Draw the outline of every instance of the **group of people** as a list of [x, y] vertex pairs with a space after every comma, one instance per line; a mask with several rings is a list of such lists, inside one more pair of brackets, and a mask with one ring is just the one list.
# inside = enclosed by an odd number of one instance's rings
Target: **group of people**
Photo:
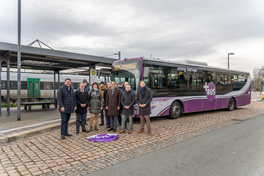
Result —
[[[91, 90], [87, 85], [87, 80], [84, 79], [82, 83], [80, 83], [79, 88], [75, 92], [71, 86], [71, 78], [66, 78], [63, 86], [59, 87], [57, 94], [57, 98], [59, 106], [59, 111], [61, 115], [61, 139], [65, 139], [65, 136], [71, 136], [73, 135], [68, 133], [68, 123], [70, 119], [71, 113], [76, 113], [76, 134], [78, 134], [81, 125], [82, 132], [88, 132], [94, 130], [98, 131], [98, 124], [99, 114], [101, 114], [101, 123], [99, 126], [103, 126], [106, 121], [106, 128], [109, 128], [108, 131], [116, 132], [118, 123], [123, 126], [120, 133], [125, 133], [127, 122], [129, 119], [128, 132], [131, 135], [133, 128], [133, 121], [135, 98], [135, 92], [131, 88], [128, 82], [123, 83], [119, 82], [117, 87], [115, 81], [107, 82], [107, 88], [104, 82], [101, 82], [99, 86], [97, 82], [92, 83]], [[137, 91], [137, 102], [139, 110], [140, 119], [141, 125], [140, 129], [137, 133], [144, 133], [145, 119], [147, 126], [148, 134], [151, 135], [151, 130], [150, 119], [151, 109], [150, 107], [152, 99], [152, 91], [146, 86], [144, 81], [141, 79], [139, 88]], [[85, 127], [86, 123], [87, 111], [90, 111], [91, 116], [89, 124], [91, 129], [87, 130]]]

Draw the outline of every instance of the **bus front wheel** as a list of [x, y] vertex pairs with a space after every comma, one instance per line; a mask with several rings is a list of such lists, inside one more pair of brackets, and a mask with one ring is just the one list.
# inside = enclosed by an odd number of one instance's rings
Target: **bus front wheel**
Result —
[[179, 118], [182, 112], [182, 108], [180, 103], [176, 101], [171, 105], [170, 110], [170, 112], [169, 116], [170, 118], [175, 119]]
[[229, 100], [228, 107], [228, 111], [233, 111], [235, 108], [236, 107], [234, 98], [232, 98]]

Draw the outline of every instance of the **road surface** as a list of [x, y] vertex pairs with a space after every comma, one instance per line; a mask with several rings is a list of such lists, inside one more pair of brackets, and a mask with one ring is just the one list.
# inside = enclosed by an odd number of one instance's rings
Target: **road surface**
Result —
[[237, 124], [226, 127], [191, 139], [165, 148], [124, 162], [119, 164], [114, 165], [89, 174], [89, 176], [107, 175], [122, 176], [126, 175], [149, 176], [157, 175], [162, 176], [229, 176], [233, 175], [238, 176], [255, 176], [264, 175], [264, 114], [241, 122]]

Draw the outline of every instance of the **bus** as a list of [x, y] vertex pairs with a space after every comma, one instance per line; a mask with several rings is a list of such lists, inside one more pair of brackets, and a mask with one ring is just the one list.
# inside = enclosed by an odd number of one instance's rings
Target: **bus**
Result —
[[[144, 80], [147, 86], [152, 90], [153, 96], [151, 104], [151, 117], [162, 116], [168, 116], [171, 118], [176, 119], [186, 113], [219, 109], [227, 109], [231, 111], [240, 106], [244, 106], [250, 104], [251, 100], [251, 86], [250, 75], [248, 72], [212, 67], [203, 62], [191, 61], [168, 61], [156, 59], [149, 59], [141, 57], [136, 58], [126, 59], [113, 62], [110, 79], [117, 82], [121, 81], [123, 82], [127, 81], [131, 85], [131, 89], [136, 93], [139, 86], [140, 80]], [[134, 113], [135, 117], [139, 117], [138, 105], [134, 104]]]

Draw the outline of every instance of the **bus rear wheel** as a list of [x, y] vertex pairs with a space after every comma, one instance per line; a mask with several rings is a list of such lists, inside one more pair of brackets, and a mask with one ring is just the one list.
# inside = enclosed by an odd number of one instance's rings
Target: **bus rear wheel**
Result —
[[236, 106], [235, 107], [235, 102], [234, 98], [232, 98], [229, 100], [228, 107], [228, 111], [233, 111], [234, 110]]
[[182, 107], [180, 103], [176, 101], [171, 105], [170, 110], [169, 118], [175, 119], [179, 118], [182, 113]]

